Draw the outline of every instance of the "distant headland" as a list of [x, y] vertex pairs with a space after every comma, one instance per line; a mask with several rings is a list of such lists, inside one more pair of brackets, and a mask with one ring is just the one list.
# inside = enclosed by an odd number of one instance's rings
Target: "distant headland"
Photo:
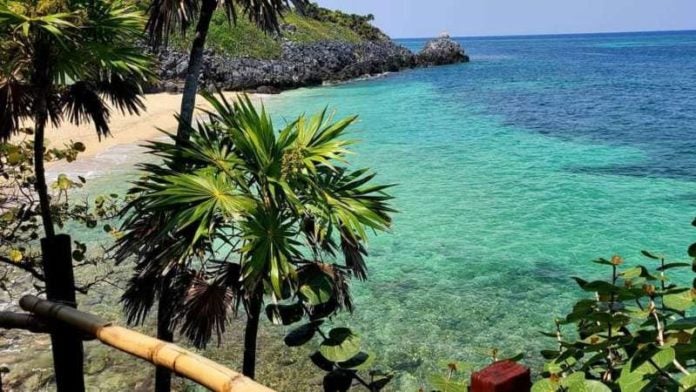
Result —
[[[218, 87], [230, 91], [246, 91], [264, 93], [277, 93], [284, 90], [346, 80], [419, 67], [425, 67], [468, 62], [469, 58], [462, 46], [445, 33], [427, 43], [420, 52], [414, 53], [395, 42], [379, 29], [371, 25], [371, 16], [352, 15], [317, 7], [309, 12], [288, 14], [279, 32], [272, 36], [255, 32], [253, 26], [237, 25], [230, 34], [227, 23], [219, 32], [212, 28], [201, 76], [202, 85], [211, 89]], [[167, 48], [158, 50], [160, 82], [151, 92], [181, 92], [188, 62], [188, 53], [177, 46], [175, 42]], [[256, 36], [256, 40], [244, 40], [246, 47], [232, 46], [229, 36], [235, 33]]]

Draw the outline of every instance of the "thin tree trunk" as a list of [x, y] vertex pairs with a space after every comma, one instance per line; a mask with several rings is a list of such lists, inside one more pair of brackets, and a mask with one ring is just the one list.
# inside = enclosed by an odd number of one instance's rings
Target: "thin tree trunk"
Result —
[[189, 60], [180, 112], [180, 122], [178, 128], [177, 135], [178, 143], [188, 140], [190, 127], [192, 123], [193, 115], [198, 87], [198, 80], [202, 68], [203, 62], [205, 43], [211, 19], [217, 6], [217, 0], [204, 0], [201, 9], [196, 28], [196, 32], [192, 44]]
[[[157, 338], [163, 341], [169, 342], [173, 342], [173, 332], [171, 329], [171, 295], [170, 291], [171, 279], [167, 277], [164, 282], [158, 305], [157, 318]], [[170, 369], [157, 365], [155, 379], [155, 392], [169, 392], [171, 389], [171, 383], [172, 373]]]
[[243, 374], [251, 379], [255, 379], [256, 350], [258, 330], [263, 296], [262, 288], [254, 294], [250, 300], [244, 339], [243, 370]]
[[[217, 6], [217, 0], [204, 0], [201, 8], [191, 49], [180, 112], [179, 124], [177, 132], [177, 146], [189, 139], [189, 132], [192, 122], [198, 86], [198, 79], [202, 68], [205, 43], [211, 19]], [[157, 334], [158, 339], [169, 342], [173, 342], [173, 332], [171, 328], [171, 306], [171, 279], [167, 277], [164, 279], [158, 307]], [[167, 368], [157, 366], [155, 380], [155, 392], [169, 392], [171, 388], [171, 382], [172, 372]]]
[[44, 160], [44, 142], [45, 128], [47, 120], [46, 109], [46, 101], [45, 94], [41, 94], [36, 103], [37, 106], [34, 117], [35, 126], [34, 149], [34, 166], [36, 179], [35, 182], [35, 189], [39, 197], [40, 210], [46, 238], [51, 238], [55, 237], [55, 232], [50, 209], [50, 199], [48, 193], [45, 175]]

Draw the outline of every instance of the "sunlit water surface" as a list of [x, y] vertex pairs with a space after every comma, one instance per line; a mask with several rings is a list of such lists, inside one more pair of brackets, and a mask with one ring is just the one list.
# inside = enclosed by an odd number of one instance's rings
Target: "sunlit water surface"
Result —
[[[360, 114], [360, 122], [351, 134], [362, 141], [351, 163], [378, 171], [378, 182], [398, 184], [393, 190], [397, 210], [393, 230], [370, 240], [370, 281], [353, 285], [357, 312], [338, 321], [359, 331], [369, 349], [378, 355], [377, 365], [398, 371], [395, 390], [415, 390], [423, 376], [447, 359], [483, 364], [494, 347], [508, 354], [527, 353], [526, 363], [539, 368], [538, 350], [553, 344], [537, 332], [552, 328], [554, 315], [562, 315], [581, 294], [569, 278], [575, 275], [598, 277], [603, 271], [589, 260], [620, 253], [631, 262], [643, 262], [638, 251], [648, 248], [681, 260], [696, 231], [689, 224], [696, 211], [696, 55], [696, 33], [692, 32], [667, 33], [460, 39], [473, 59], [469, 64], [409, 71], [374, 80], [288, 92], [267, 102], [279, 122], [303, 112], [310, 113], [327, 106], [341, 115]], [[91, 189], [125, 190], [126, 180], [134, 178], [132, 164], [145, 158], [140, 150], [125, 145], [76, 166], [91, 177]], [[406, 40], [401, 43], [417, 50], [424, 40]]]

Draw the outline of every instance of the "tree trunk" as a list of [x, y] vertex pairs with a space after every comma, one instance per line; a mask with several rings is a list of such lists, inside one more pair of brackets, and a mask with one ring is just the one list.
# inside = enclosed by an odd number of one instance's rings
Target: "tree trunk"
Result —
[[257, 289], [257, 292], [252, 296], [250, 300], [244, 339], [243, 370], [243, 374], [251, 379], [255, 379], [256, 348], [259, 322], [263, 297], [263, 291]]
[[45, 176], [44, 159], [44, 142], [45, 128], [47, 120], [46, 109], [46, 94], [40, 94], [37, 100], [34, 118], [35, 126], [34, 151], [35, 189], [38, 195], [40, 210], [46, 238], [51, 238], [55, 237], [55, 232], [50, 209], [50, 203]]
[[180, 120], [177, 133], [178, 144], [182, 141], [188, 140], [194, 112], [198, 87], [198, 80], [202, 68], [205, 44], [206, 39], [211, 19], [217, 6], [217, 0], [204, 0], [201, 8], [191, 49], [180, 111]]
[[[173, 342], [173, 332], [171, 329], [171, 306], [172, 308], [170, 288], [171, 279], [165, 277], [158, 305], [157, 318], [157, 338], [163, 341], [169, 342]], [[171, 383], [172, 373], [170, 369], [157, 365], [155, 379], [155, 392], [170, 392], [171, 388]]]
[[[55, 236], [47, 237], [41, 240], [46, 289], [46, 296], [48, 300], [75, 308], [77, 307], [76, 302], [75, 286], [72, 263], [71, 240], [68, 235], [62, 234]], [[59, 392], [81, 392], [85, 391], [83, 366], [84, 354], [81, 334], [76, 330], [64, 325], [60, 324], [50, 333], [57, 390]]]

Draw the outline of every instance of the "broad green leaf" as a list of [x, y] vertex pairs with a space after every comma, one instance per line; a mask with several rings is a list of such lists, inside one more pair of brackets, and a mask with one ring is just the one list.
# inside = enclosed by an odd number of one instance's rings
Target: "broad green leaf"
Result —
[[299, 292], [304, 302], [312, 306], [314, 306], [326, 303], [331, 300], [333, 293], [332, 283], [328, 276], [321, 272], [317, 272], [307, 281], [299, 287]]
[[316, 332], [318, 327], [323, 323], [323, 319], [319, 321], [314, 321], [303, 325], [295, 329], [288, 333], [284, 339], [285, 344], [291, 347], [295, 347], [303, 345], [311, 340], [314, 336]]
[[351, 369], [360, 371], [369, 369], [374, 361], [374, 356], [364, 352], [360, 352], [352, 358], [347, 361], [341, 362], [338, 363], [338, 366], [342, 368]]
[[686, 267], [691, 267], [693, 263], [679, 262], [676, 262], [672, 263], [668, 263], [663, 266], [658, 267], [657, 270], [659, 271], [663, 271], [675, 268]]
[[468, 392], [468, 386], [466, 382], [457, 380], [445, 376], [440, 374], [434, 374], [427, 377], [431, 388], [439, 392]]
[[659, 256], [655, 255], [648, 251], [644, 250], [642, 250], [641, 253], [645, 256], [652, 259], [657, 260], [661, 259], [660, 258]]
[[[692, 244], [691, 244], [688, 249], [688, 255], [693, 258], [696, 258], [696, 243]], [[693, 221], [696, 222], [696, 220]]]
[[695, 303], [694, 293], [690, 289], [681, 293], [665, 295], [663, 298], [664, 303], [668, 308], [679, 311], [685, 311], [693, 307]]
[[299, 303], [288, 305], [268, 305], [266, 308], [266, 312], [267, 316], [272, 323], [278, 325], [290, 325], [301, 320], [304, 313], [303, 306]]
[[350, 389], [353, 380], [354, 374], [352, 371], [344, 369], [334, 369], [327, 374], [324, 378], [323, 383], [324, 389], [325, 391], [346, 392]]
[[[585, 380], [583, 385], [583, 389], [578, 390], [578, 392], [611, 392], [611, 389], [606, 385], [599, 381], [595, 380]], [[570, 392], [576, 392], [572, 388]]]
[[584, 391], [585, 374], [582, 372], [575, 372], [565, 377], [560, 380], [560, 385], [566, 388], [571, 392], [579, 392]]
[[318, 351], [309, 356], [311, 360], [314, 364], [314, 365], [323, 370], [329, 372], [333, 370], [335, 365], [334, 362], [330, 361], [323, 356], [319, 351]]
[[645, 362], [636, 368], [631, 370], [631, 366], [624, 366], [618, 379], [618, 383], [622, 391], [627, 392], [640, 391], [650, 383], [652, 379], [659, 371], [656, 366], [662, 369], [670, 365], [675, 358], [675, 352], [672, 347], [660, 348], [657, 353], [653, 355], [650, 362]]
[[671, 323], [665, 327], [665, 331], [676, 330], [684, 330], [689, 329], [696, 328], [696, 317], [690, 317], [686, 318], [679, 319]]
[[558, 390], [559, 384], [549, 379], [542, 379], [532, 384], [531, 392], [555, 392]]
[[329, 333], [329, 337], [321, 343], [319, 351], [327, 360], [334, 362], [342, 362], [347, 361], [352, 358], [360, 352], [360, 337], [352, 333], [351, 329], [345, 328], [334, 328]]
[[52, 185], [52, 188], [57, 189], [62, 191], [66, 191], [73, 187], [73, 182], [64, 174], [60, 174], [57, 179]]
[[680, 384], [681, 384], [680, 391], [693, 391], [696, 387], [696, 373], [692, 373], [688, 375], [683, 377], [679, 380]]

